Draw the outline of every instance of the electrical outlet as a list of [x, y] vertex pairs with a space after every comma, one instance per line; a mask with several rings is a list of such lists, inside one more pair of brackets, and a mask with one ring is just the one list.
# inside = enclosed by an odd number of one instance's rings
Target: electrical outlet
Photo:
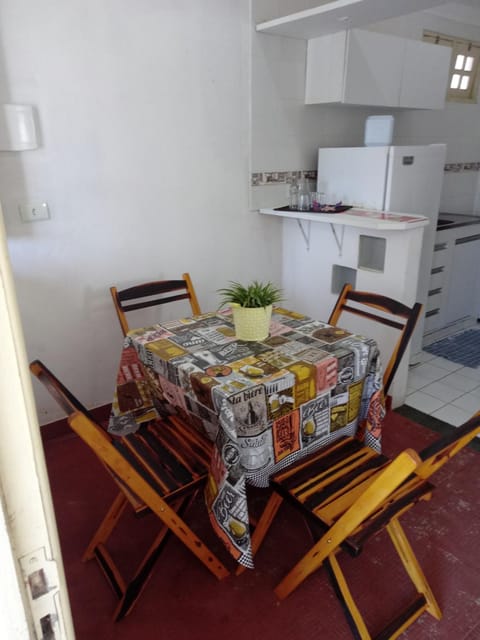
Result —
[[19, 205], [19, 209], [20, 215], [22, 222], [32, 222], [49, 219], [50, 218], [50, 214], [47, 202], [33, 202], [31, 203], [25, 203]]

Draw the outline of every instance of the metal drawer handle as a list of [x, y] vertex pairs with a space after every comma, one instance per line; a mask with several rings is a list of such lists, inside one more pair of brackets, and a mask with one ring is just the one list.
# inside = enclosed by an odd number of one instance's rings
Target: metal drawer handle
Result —
[[455, 242], [456, 245], [462, 244], [475, 241], [480, 239], [480, 234], [475, 234], [477, 235], [467, 236], [469, 237], [458, 238]]

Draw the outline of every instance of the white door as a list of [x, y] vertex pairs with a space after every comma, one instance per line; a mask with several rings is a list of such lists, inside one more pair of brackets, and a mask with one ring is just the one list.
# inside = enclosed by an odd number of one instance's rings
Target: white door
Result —
[[436, 225], [443, 181], [446, 147], [443, 143], [423, 146], [394, 146], [390, 148], [386, 199], [385, 206], [386, 210], [405, 213], [415, 213], [426, 216]]
[[[53, 637], [57, 640], [74, 640], [74, 632], [48, 479], [25, 349], [8, 254], [2, 212], [0, 206], [0, 326], [2, 337], [2, 366], [0, 370], [0, 490], [2, 496], [0, 523], [0, 549], [1, 569], [0, 584], [4, 599], [0, 607], [0, 636], [12, 640]], [[18, 572], [18, 581], [15, 585], [14, 567]]]
[[363, 208], [382, 210], [384, 207], [385, 189], [387, 177], [387, 163], [389, 147], [361, 147], [345, 148], [320, 148], [318, 154], [318, 167], [317, 190], [326, 193], [327, 203], [334, 204], [341, 201], [346, 205], [353, 205]]

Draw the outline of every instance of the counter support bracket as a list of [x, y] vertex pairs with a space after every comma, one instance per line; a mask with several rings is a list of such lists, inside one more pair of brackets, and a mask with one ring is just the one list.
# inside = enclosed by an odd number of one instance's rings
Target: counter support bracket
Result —
[[330, 222], [330, 226], [336, 242], [339, 253], [339, 257], [343, 256], [342, 255], [343, 249], [344, 234], [345, 230], [345, 226], [342, 225], [340, 238], [339, 238], [335, 229], [335, 226], [331, 223]]
[[[304, 239], [307, 251], [311, 250], [310, 249], [311, 223], [311, 221], [304, 221], [298, 218], [296, 220], [301, 232]], [[338, 235], [333, 223], [329, 223], [339, 252], [339, 257], [342, 257], [344, 236], [345, 230], [345, 226], [341, 224], [341, 231]]]
[[305, 242], [306, 248], [308, 252], [310, 249], [310, 241], [311, 225], [311, 221], [307, 221], [306, 230], [303, 225], [303, 221], [301, 219], [297, 218], [297, 222]]

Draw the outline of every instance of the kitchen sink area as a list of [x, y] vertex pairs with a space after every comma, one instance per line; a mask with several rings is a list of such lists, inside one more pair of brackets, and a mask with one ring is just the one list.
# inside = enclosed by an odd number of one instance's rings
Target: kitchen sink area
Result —
[[437, 222], [437, 230], [449, 228], [453, 228], [461, 226], [465, 226], [473, 224], [480, 224], [480, 216], [469, 215], [465, 214], [456, 214], [450, 213], [440, 212]]

